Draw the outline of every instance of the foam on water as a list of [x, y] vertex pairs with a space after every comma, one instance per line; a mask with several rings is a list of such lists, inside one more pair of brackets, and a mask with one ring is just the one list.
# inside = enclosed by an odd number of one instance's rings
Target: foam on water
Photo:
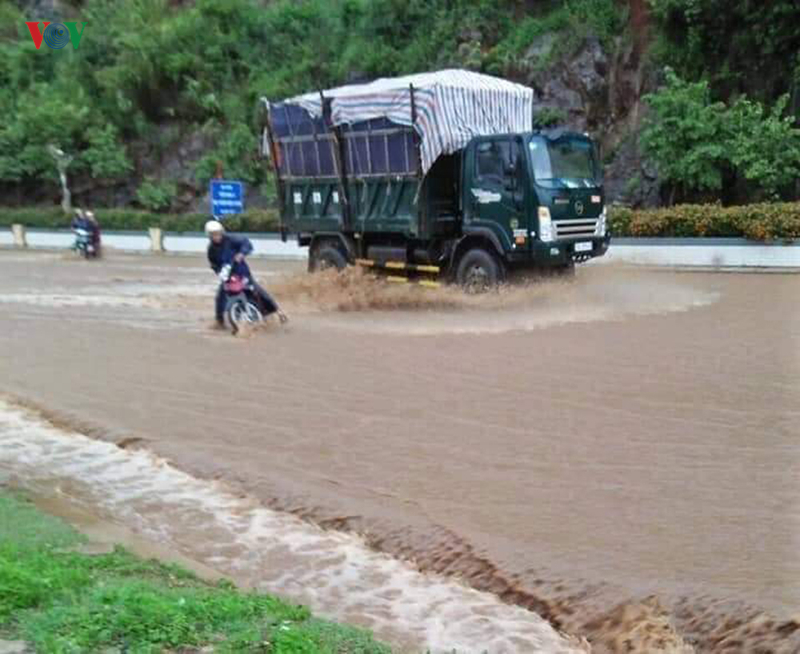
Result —
[[197, 480], [144, 450], [131, 451], [52, 426], [33, 413], [0, 399], [0, 474], [31, 490], [62, 493], [77, 503], [91, 506], [120, 522], [260, 590], [279, 594], [305, 603], [323, 615], [371, 628], [379, 637], [411, 651], [509, 652], [587, 652], [585, 646], [572, 644], [535, 613], [503, 603], [491, 594], [475, 591], [451, 579], [421, 573], [411, 565], [369, 549], [358, 536], [321, 529], [294, 516], [267, 509], [251, 498], [234, 494], [219, 483]]

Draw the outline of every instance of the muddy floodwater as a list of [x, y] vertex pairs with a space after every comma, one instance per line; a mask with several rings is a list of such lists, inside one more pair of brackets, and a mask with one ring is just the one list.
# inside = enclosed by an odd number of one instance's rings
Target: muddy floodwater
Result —
[[[301, 264], [255, 261], [256, 272], [293, 318], [287, 327], [272, 324], [239, 338], [212, 329], [213, 277], [200, 258], [112, 256], [101, 262], [81, 262], [63, 254], [6, 252], [0, 258], [0, 478], [42, 493], [62, 494], [156, 540], [176, 544], [184, 554], [234, 577], [243, 570], [260, 587], [294, 596], [337, 618], [372, 627], [403, 649], [459, 647], [464, 651], [516, 652], [569, 651], [586, 638], [594, 651], [800, 652], [800, 275], [675, 272], [588, 265], [572, 281], [533, 282], [475, 299], [451, 289], [432, 290], [387, 285], [359, 274], [308, 277]], [[300, 554], [270, 539], [293, 528], [318, 564], [283, 576], [269, 568]], [[179, 518], [174, 506], [191, 507], [195, 496], [198, 509]], [[161, 505], [142, 489], [178, 503]]]

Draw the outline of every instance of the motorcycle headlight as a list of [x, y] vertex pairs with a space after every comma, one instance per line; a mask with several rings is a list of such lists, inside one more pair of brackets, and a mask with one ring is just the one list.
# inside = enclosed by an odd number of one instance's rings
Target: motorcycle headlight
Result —
[[607, 211], [605, 207], [604, 207], [598, 219], [596, 228], [595, 232], [595, 236], [600, 237], [605, 237], [607, 228]]
[[554, 231], [550, 212], [548, 207], [538, 207], [539, 237], [542, 242], [550, 242], [554, 240]]

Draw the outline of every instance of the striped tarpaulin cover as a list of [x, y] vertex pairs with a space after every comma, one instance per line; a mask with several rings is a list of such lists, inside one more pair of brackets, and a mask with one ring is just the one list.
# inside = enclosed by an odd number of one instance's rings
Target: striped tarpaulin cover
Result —
[[[368, 84], [344, 86], [323, 92], [326, 98], [331, 98], [331, 118], [335, 125], [353, 124], [372, 119], [384, 117], [397, 124], [411, 126], [411, 88], [413, 84], [417, 118], [415, 128], [421, 138], [421, 153], [423, 173], [427, 173], [439, 155], [459, 151], [475, 136], [523, 132], [531, 129], [534, 94], [533, 89], [498, 78], [463, 70], [452, 69], [393, 78], [382, 78]], [[321, 99], [318, 93], [310, 93], [286, 100], [286, 104], [297, 104], [316, 117], [322, 114]]]

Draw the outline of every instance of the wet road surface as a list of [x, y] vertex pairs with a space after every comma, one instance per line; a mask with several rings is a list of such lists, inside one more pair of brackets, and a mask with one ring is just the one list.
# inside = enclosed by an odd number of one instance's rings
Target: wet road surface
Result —
[[[542, 283], [481, 299], [462, 298], [453, 290], [395, 289], [357, 277], [308, 279], [297, 264], [255, 264], [293, 319], [288, 329], [272, 325], [243, 339], [210, 330], [214, 279], [198, 258], [113, 257], [103, 262], [75, 262], [62, 254], [0, 253], [0, 391], [46, 408], [67, 423], [109, 441], [132, 439], [200, 478], [221, 479], [267, 504], [311, 519], [326, 527], [362, 532], [373, 547], [417, 562], [423, 569], [460, 576], [473, 586], [534, 610], [568, 633], [588, 636], [598, 651], [613, 650], [623, 622], [645, 624], [646, 639], [667, 623], [670, 642], [693, 644], [699, 652], [720, 650], [720, 632], [732, 643], [765, 642], [795, 652], [798, 634], [789, 621], [800, 606], [800, 276], [661, 272], [608, 267], [581, 269], [576, 281]], [[615, 623], [616, 605], [632, 607]]]

